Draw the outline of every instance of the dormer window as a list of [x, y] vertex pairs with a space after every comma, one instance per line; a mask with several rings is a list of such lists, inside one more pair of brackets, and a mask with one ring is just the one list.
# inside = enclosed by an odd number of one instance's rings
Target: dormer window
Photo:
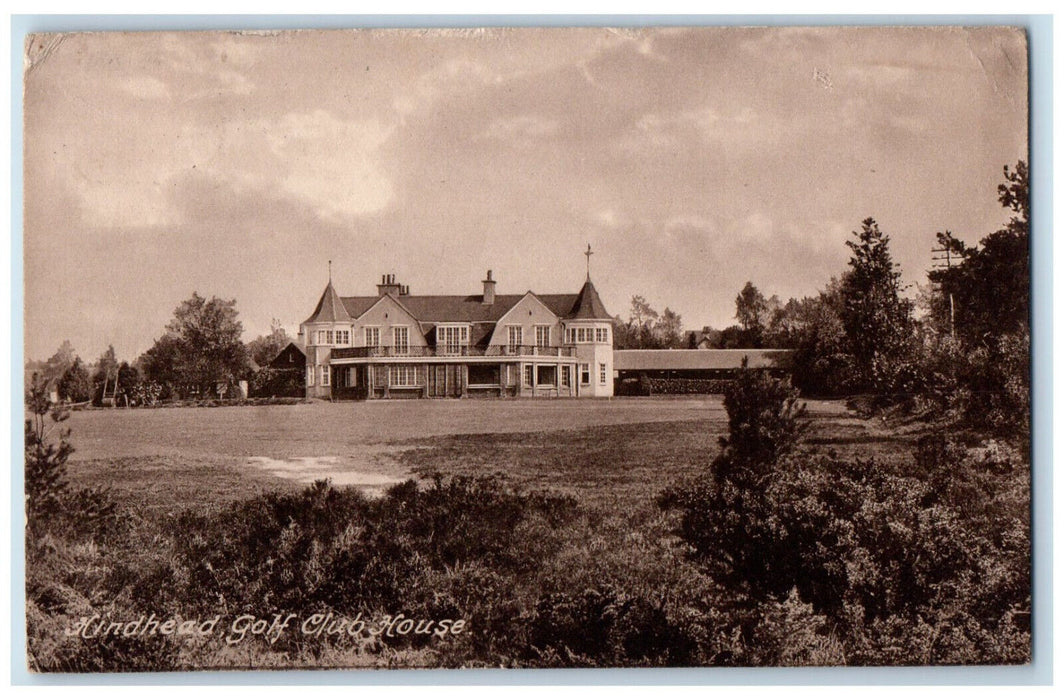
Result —
[[465, 325], [442, 325], [437, 327], [436, 334], [436, 344], [437, 352], [448, 354], [457, 354], [461, 353], [463, 348], [467, 347], [469, 343], [469, 327]]

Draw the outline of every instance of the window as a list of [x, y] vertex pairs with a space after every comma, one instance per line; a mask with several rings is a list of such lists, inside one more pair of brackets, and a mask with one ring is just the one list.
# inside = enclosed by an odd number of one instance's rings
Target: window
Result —
[[437, 352], [442, 352], [448, 354], [460, 354], [463, 348], [468, 345], [469, 335], [469, 328], [466, 326], [439, 326], [437, 329], [437, 337], [436, 342]]
[[417, 367], [414, 365], [398, 365], [391, 368], [391, 385], [398, 387], [408, 387], [417, 386]]
[[313, 365], [306, 367], [306, 380], [307, 386], [314, 386], [315, 382], [315, 373]]
[[590, 336], [589, 329], [581, 327], [576, 329], [577, 333], [577, 342], [581, 343], [590, 342]]
[[561, 386], [566, 387], [571, 386], [571, 367], [568, 365], [566, 365], [561, 368]]
[[357, 385], [357, 367], [347, 367], [345, 374], [345, 386], [349, 388], [356, 387]]
[[536, 325], [535, 330], [536, 346], [540, 348], [550, 347], [550, 331], [551, 329], [549, 325]]
[[599, 363], [599, 384], [606, 384], [607, 380], [607, 365], [604, 363]]
[[523, 328], [520, 326], [507, 326], [508, 336], [508, 347], [511, 353], [519, 352], [520, 347], [523, 343]]
[[404, 326], [400, 327], [393, 327], [393, 344], [396, 354], [406, 354], [409, 350], [409, 328]]
[[320, 371], [320, 382], [321, 386], [325, 387], [330, 385], [330, 366], [321, 366]]
[[524, 365], [523, 378], [523, 382], [524, 386], [529, 387], [533, 386], [533, 365]]
[[586, 364], [580, 364], [580, 382], [582, 385], [586, 385], [590, 384], [590, 365], [585, 363]]
[[500, 382], [500, 368], [498, 364], [485, 365], [475, 364], [471, 364], [468, 368], [468, 380], [470, 385], [478, 385], [497, 386]]
[[380, 328], [374, 327], [367, 327], [364, 329], [365, 333], [365, 346], [367, 347], [380, 348]]
[[537, 385], [544, 385], [553, 386], [556, 384], [557, 374], [557, 367], [553, 365], [539, 365], [537, 368]]
[[338, 330], [336, 333], [335, 343], [339, 345], [350, 345], [350, 330]]
[[608, 342], [608, 329], [604, 328], [595, 328], [595, 338], [596, 342], [603, 343]]

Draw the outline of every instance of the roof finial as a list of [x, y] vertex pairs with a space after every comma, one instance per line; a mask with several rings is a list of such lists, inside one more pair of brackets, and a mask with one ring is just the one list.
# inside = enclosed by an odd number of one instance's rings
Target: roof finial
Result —
[[583, 254], [587, 257], [587, 279], [590, 280], [590, 256], [594, 254], [592, 251], [590, 243], [588, 243], [587, 251]]
[[331, 258], [328, 262], [328, 276], [329, 282], [331, 285]]

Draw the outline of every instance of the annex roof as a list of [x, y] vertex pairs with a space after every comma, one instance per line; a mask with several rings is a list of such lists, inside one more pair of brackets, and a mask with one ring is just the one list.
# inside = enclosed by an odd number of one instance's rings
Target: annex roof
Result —
[[620, 371], [689, 370], [713, 370], [740, 369], [743, 357], [748, 358], [748, 368], [780, 368], [790, 366], [793, 350], [767, 349], [692, 349], [678, 350], [674, 349], [656, 350], [628, 349], [630, 350], [614, 350], [614, 369]]
[[283, 355], [292, 350], [297, 351], [304, 359], [306, 356], [306, 352], [304, 347], [296, 341], [291, 341], [278, 351], [271, 359], [268, 364], [272, 364], [278, 360]]

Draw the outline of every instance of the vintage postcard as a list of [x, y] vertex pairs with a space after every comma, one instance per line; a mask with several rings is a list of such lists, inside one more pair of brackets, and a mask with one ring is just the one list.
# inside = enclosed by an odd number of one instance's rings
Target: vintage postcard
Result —
[[25, 620], [28, 666], [34, 673], [252, 669], [540, 668], [1018, 665], [1031, 662], [1031, 460], [1027, 34], [1015, 27], [693, 27], [34, 33], [24, 45]]

